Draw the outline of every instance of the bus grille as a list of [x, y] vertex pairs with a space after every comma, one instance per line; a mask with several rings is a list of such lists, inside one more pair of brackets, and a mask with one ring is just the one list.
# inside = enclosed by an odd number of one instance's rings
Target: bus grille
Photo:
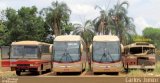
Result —
[[149, 58], [147, 57], [139, 57], [138, 60], [138, 65], [142, 65], [146, 66], [153, 65], [153, 64], [150, 60], [149, 62]]

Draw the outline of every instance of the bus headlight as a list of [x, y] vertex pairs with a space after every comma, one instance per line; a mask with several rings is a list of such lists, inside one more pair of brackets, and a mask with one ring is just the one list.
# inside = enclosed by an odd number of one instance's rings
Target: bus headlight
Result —
[[78, 64], [73, 66], [77, 67], [82, 67], [82, 65]]
[[115, 64], [114, 67], [122, 67], [122, 64]]
[[30, 66], [38, 66], [38, 64], [30, 64]]
[[36, 66], [34, 64], [30, 64], [30, 66]]
[[94, 64], [93, 63], [93, 67], [98, 67], [100, 65]]

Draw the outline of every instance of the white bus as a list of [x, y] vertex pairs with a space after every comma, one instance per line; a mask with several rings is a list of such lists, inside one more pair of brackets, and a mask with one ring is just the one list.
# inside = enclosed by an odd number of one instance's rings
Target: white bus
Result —
[[63, 35], [61, 36], [57, 36], [54, 41], [53, 48], [54, 46], [53, 53], [53, 70], [55, 74], [55, 75], [60, 72], [77, 72], [81, 73], [85, 68], [86, 64], [86, 59], [85, 44], [83, 40], [80, 36], [76, 35]]
[[91, 69], [94, 74], [98, 72], [116, 72], [118, 74], [121, 70], [122, 72], [123, 67], [121, 59], [121, 46], [119, 38], [117, 36], [109, 35], [97, 35], [99, 36], [94, 36], [93, 40], [93, 44], [90, 46], [91, 62]]

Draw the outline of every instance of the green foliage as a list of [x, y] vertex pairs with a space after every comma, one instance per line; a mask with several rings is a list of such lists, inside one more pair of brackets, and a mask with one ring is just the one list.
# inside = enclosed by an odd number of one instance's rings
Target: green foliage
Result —
[[95, 27], [95, 31], [99, 33], [106, 34], [107, 34], [108, 36], [109, 32], [118, 36], [119, 36], [120, 40], [122, 44], [127, 44], [131, 42], [132, 40], [132, 35], [136, 35], [135, 26], [133, 23], [133, 19], [132, 18], [127, 16], [127, 9], [129, 5], [128, 2], [125, 1], [121, 3], [118, 3], [112, 8], [108, 11], [107, 9], [102, 9], [101, 7], [97, 6], [95, 7], [100, 9], [100, 16], [94, 19], [93, 22]]
[[133, 42], [147, 42], [151, 43], [153, 41], [151, 39], [147, 38], [143, 37], [145, 36], [135, 35], [137, 36], [133, 36]]
[[132, 70], [126, 75], [129, 76], [137, 76], [141, 77], [145, 76], [145, 73], [141, 70]]
[[153, 43], [159, 50], [160, 48], [160, 28], [158, 28], [148, 27], [144, 29], [143, 32], [143, 36], [147, 38], [149, 38], [153, 41], [150, 42]]
[[94, 28], [95, 29], [92, 21], [89, 20], [85, 22], [84, 25], [78, 24], [74, 24], [75, 31], [74, 29], [73, 34], [75, 35], [79, 35], [83, 38], [87, 45], [89, 45], [92, 41], [93, 38], [95, 34]]
[[74, 30], [74, 27], [72, 23], [67, 23], [69, 24], [65, 24], [63, 29], [62, 30], [62, 34], [70, 34], [70, 32]]
[[157, 62], [156, 65], [156, 67], [154, 71], [155, 74], [160, 74], [160, 62]]
[[[68, 7], [66, 3], [63, 2], [53, 1], [50, 7], [46, 8], [43, 8], [39, 13], [35, 6], [29, 7], [22, 7], [18, 10], [15, 10], [11, 8], [7, 8], [7, 9], [3, 11], [5, 20], [4, 21], [0, 21], [0, 36], [1, 40], [0, 41], [0, 45], [8, 45], [12, 42], [14, 41], [27, 40], [31, 40], [44, 41], [52, 43], [53, 39], [52, 38], [53, 33], [56, 36], [66, 34], [70, 34], [73, 30], [73, 34], [80, 35], [81, 35], [85, 42], [89, 45], [92, 41], [93, 36], [97, 33], [102, 34], [109, 34], [110, 32], [118, 36], [123, 44], [127, 44], [133, 41], [132, 35], [135, 35], [135, 26], [134, 26], [132, 18], [128, 17], [127, 14], [128, 2], [125, 1], [121, 3], [117, 3], [113, 8], [109, 9], [109, 11], [98, 6], [95, 7], [95, 9], [100, 9], [100, 16], [99, 16], [92, 21], [88, 21], [83, 25], [72, 24], [69, 22], [71, 11]], [[51, 39], [46, 41], [46, 37]], [[125, 6], [123, 5], [127, 5], [127, 7]]]
[[55, 34], [55, 36], [61, 35], [65, 33], [65, 31], [64, 31], [65, 29], [68, 34], [71, 29], [72, 31], [71, 27], [72, 28], [70, 25], [70, 23], [68, 23], [69, 19], [69, 18], [71, 11], [68, 7], [67, 4], [62, 2], [60, 4], [57, 0], [56, 2], [52, 2], [52, 3], [51, 7], [46, 8], [42, 9], [42, 11], [40, 12], [43, 17], [44, 15], [45, 21], [46, 19], [46, 24], [51, 28], [53, 32], [51, 33]]
[[5, 45], [9, 45], [10, 43], [14, 41], [27, 40], [31, 40], [44, 41], [46, 36], [45, 34], [44, 21], [40, 16], [37, 16], [37, 8], [34, 6], [30, 7], [23, 7], [17, 11], [11, 8], [7, 8], [7, 10], [5, 10], [5, 14], [4, 14], [6, 18], [6, 20], [4, 22], [5, 26], [6, 26], [4, 30], [5, 32], [4, 36], [5, 44]]
[[[71, 31], [73, 31], [73, 24], [69, 23], [69, 17], [71, 12], [67, 5], [66, 4], [62, 2], [60, 4], [57, 0], [56, 2], [52, 2], [52, 3], [51, 7], [45, 8], [38, 12], [37, 8], [35, 6], [29, 7], [22, 7], [18, 10], [13, 9], [11, 8], [7, 8], [7, 9], [2, 11], [1, 14], [5, 20], [1, 21], [2, 19], [0, 21], [0, 36], [1, 40], [0, 41], [0, 45], [10, 45], [12, 41], [30, 40], [43, 41], [52, 43], [53, 40], [52, 37], [53, 34], [57, 35], [66, 34], [70, 34]], [[47, 39], [48, 37], [49, 39], [49, 40]]]
[[0, 19], [0, 45], [3, 45], [5, 43], [3, 39], [4, 37], [4, 32], [5, 34], [4, 29], [5, 27], [2, 21]]
[[132, 37], [132, 35], [135, 35], [136, 33], [135, 29], [135, 25], [133, 24], [133, 20], [132, 18], [127, 16], [127, 9], [129, 5], [127, 1], [125, 1], [121, 3], [117, 3], [114, 7], [115, 8], [110, 9], [109, 15], [113, 18], [113, 21], [115, 25], [115, 30], [114, 28], [115, 32], [115, 33], [118, 37], [119, 35], [120, 40], [122, 44], [126, 44], [130, 43], [127, 41], [131, 41]]

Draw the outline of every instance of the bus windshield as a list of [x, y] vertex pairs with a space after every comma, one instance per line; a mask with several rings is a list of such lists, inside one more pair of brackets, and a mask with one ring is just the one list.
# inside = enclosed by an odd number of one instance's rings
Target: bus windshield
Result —
[[148, 47], [131, 47], [130, 50], [130, 54], [155, 54], [154, 48]]
[[79, 42], [59, 42], [55, 41], [54, 44], [54, 58], [53, 56], [54, 60], [54, 61], [63, 62], [68, 62], [79, 61], [80, 59], [80, 50], [79, 46], [80, 48]]
[[36, 46], [12, 46], [11, 51], [11, 58], [38, 58], [38, 47]]
[[118, 41], [114, 41], [110, 42], [93, 42], [93, 61], [100, 62], [112, 62], [120, 60], [120, 42]]

